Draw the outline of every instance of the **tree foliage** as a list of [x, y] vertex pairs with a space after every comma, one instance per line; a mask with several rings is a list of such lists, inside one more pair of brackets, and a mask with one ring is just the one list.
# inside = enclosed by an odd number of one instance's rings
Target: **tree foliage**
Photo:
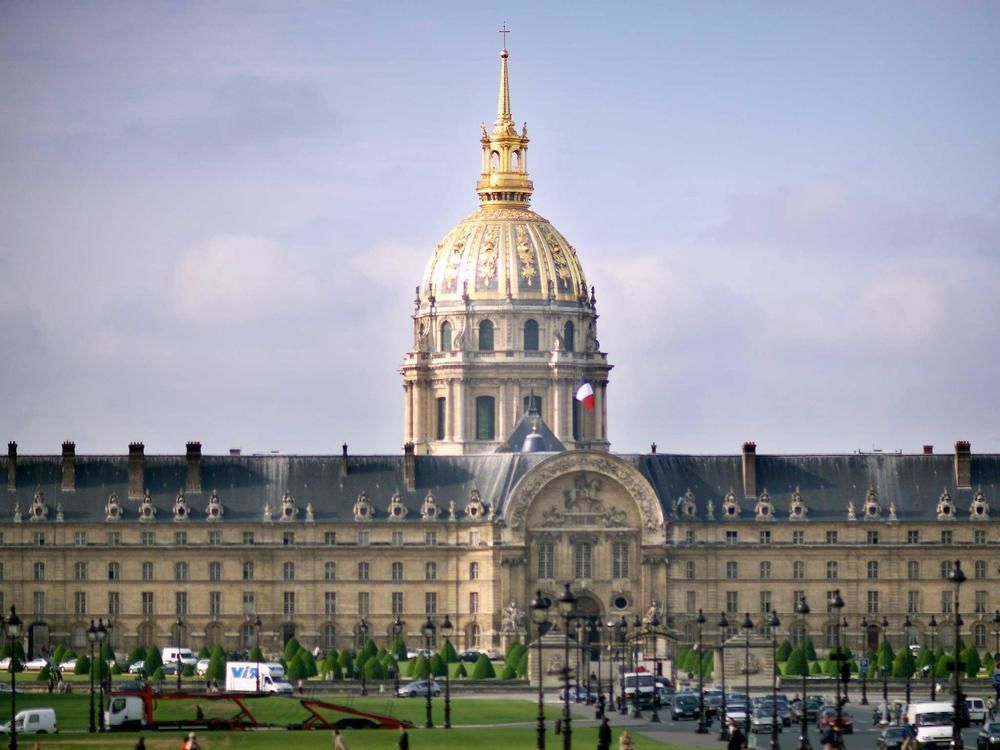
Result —
[[143, 669], [146, 674], [151, 676], [162, 664], [162, 659], [160, 650], [154, 645], [147, 647], [144, 658], [144, 665]]
[[810, 636], [806, 636], [804, 641], [805, 651], [807, 659], [811, 662], [817, 661], [817, 656], [814, 644]]
[[425, 679], [430, 676], [429, 671], [430, 667], [429, 660], [422, 654], [415, 659], [410, 661], [410, 677], [414, 679]]
[[285, 644], [283, 652], [284, 659], [289, 662], [302, 647], [296, 638], [293, 635]]
[[893, 662], [891, 674], [895, 678], [904, 678], [911, 677], [916, 669], [916, 660], [909, 648], [903, 648], [896, 655]]
[[493, 666], [486, 654], [481, 654], [474, 665], [471, 677], [475, 680], [496, 678], [496, 674]]
[[450, 640], [445, 639], [439, 651], [439, 653], [446, 663], [453, 663], [458, 662], [458, 655], [453, 645]]
[[977, 650], [974, 646], [969, 646], [961, 655], [961, 659], [964, 669], [966, 677], [974, 678], [982, 667], [982, 663]]
[[430, 659], [430, 668], [433, 676], [445, 676], [446, 663], [439, 653], [434, 653]]
[[778, 647], [776, 651], [776, 660], [779, 662], [786, 662], [789, 658], [793, 650], [793, 646], [788, 639], [784, 639]]
[[791, 676], [798, 676], [809, 675], [810, 671], [809, 664], [803, 647], [795, 647], [790, 653], [786, 661], [784, 673]]

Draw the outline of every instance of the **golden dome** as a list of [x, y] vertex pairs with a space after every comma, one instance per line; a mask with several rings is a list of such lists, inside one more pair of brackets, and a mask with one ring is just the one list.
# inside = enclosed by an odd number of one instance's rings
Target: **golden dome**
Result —
[[510, 112], [507, 49], [501, 51], [501, 66], [497, 117], [490, 132], [484, 122], [481, 128], [481, 173], [476, 186], [481, 205], [478, 211], [460, 222], [439, 244], [425, 272], [419, 293], [434, 304], [451, 301], [482, 300], [552, 300], [578, 302], [587, 298], [586, 279], [575, 250], [548, 221], [529, 209], [533, 185], [527, 173], [528, 134], [526, 122], [519, 133]]

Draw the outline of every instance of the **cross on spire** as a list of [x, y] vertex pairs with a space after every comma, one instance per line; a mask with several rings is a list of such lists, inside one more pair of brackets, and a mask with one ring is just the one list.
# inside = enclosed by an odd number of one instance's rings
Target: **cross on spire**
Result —
[[497, 32], [503, 34], [503, 48], [506, 49], [506, 35], [511, 32], [506, 26], [505, 21], [502, 28]]

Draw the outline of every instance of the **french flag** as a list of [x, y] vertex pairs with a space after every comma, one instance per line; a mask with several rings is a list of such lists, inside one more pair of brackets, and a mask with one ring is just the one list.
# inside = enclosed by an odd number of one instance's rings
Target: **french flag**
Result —
[[581, 402], [586, 410], [593, 410], [595, 407], [595, 393], [590, 383], [584, 380], [576, 392], [575, 397], [577, 401]]

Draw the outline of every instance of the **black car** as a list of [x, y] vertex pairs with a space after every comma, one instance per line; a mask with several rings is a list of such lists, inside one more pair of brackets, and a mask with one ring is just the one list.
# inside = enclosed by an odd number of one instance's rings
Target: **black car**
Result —
[[986, 721], [977, 736], [977, 750], [997, 750], [1000, 746], [1000, 721]]
[[477, 662], [480, 656], [480, 652], [476, 651], [465, 651], [458, 656], [459, 660], [463, 662], [472, 663]]
[[675, 696], [671, 712], [671, 716], [672, 720], [687, 719], [698, 719], [700, 714], [698, 698], [687, 694], [679, 694]]
[[880, 734], [876, 741], [876, 746], [877, 750], [897, 750], [902, 747], [904, 727], [900, 726], [887, 726]]

